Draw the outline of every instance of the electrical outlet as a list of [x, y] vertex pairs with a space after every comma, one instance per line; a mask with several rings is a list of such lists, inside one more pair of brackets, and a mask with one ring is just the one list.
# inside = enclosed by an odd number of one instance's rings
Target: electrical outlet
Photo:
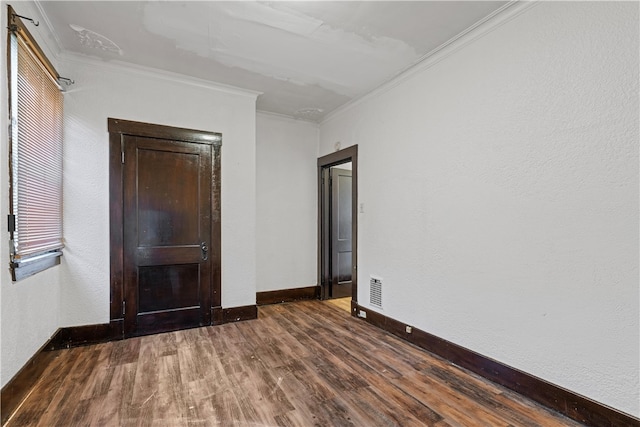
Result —
[[365, 318], [367, 317], [367, 315], [366, 311], [362, 310], [361, 309], [358, 313], [358, 317]]
[[411, 334], [412, 332], [412, 327], [407, 325], [405, 328], [406, 332], [406, 333]]

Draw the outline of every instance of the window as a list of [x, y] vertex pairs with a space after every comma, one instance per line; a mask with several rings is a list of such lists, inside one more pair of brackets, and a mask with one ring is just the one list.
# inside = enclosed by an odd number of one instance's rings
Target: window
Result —
[[63, 245], [62, 234], [62, 159], [63, 99], [58, 75], [27, 30], [20, 18], [9, 5], [8, 9], [9, 35], [8, 61], [10, 128], [9, 134], [10, 196], [9, 204], [10, 266], [14, 281], [29, 276], [59, 263]]

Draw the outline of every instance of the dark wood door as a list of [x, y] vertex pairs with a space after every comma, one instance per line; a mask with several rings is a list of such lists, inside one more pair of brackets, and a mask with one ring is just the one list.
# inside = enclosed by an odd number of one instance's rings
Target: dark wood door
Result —
[[212, 271], [211, 257], [212, 221], [212, 145], [128, 135], [123, 135], [123, 210], [124, 326], [125, 336], [133, 336], [168, 331], [211, 324], [211, 293]]
[[351, 170], [332, 168], [330, 172], [331, 202], [330, 214], [331, 254], [331, 298], [347, 297], [352, 295], [352, 184], [352, 175]]

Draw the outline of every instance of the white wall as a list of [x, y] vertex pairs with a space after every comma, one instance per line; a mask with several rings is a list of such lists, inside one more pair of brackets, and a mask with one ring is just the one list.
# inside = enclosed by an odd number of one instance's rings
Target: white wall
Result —
[[[60, 282], [59, 278], [60, 266], [49, 269], [35, 276], [13, 283], [8, 268], [9, 257], [8, 234], [4, 225], [9, 212], [8, 169], [8, 123], [7, 118], [8, 110], [6, 62], [7, 16], [6, 2], [2, 2], [0, 11], [2, 32], [0, 56], [2, 60], [0, 71], [2, 90], [2, 98], [0, 102], [0, 157], [0, 175], [2, 179], [0, 187], [0, 200], [3, 236], [0, 246], [0, 313], [1, 320], [0, 333], [0, 374], [2, 387], [6, 384], [53, 334], [58, 328]], [[37, 20], [41, 19], [36, 9], [29, 3], [16, 2], [13, 6], [17, 14], [33, 17]], [[53, 55], [48, 48], [46, 31], [40, 28], [30, 27], [30, 31], [50, 59]]]
[[257, 292], [311, 286], [317, 285], [317, 189], [318, 125], [308, 122], [290, 119], [270, 114], [257, 113], [257, 158], [256, 162], [257, 200]]
[[[365, 207], [359, 218], [359, 282], [368, 284], [370, 274], [382, 276], [384, 314], [628, 413], [640, 416], [639, 396], [638, 175], [638, 3], [588, 2], [541, 2], [461, 48], [450, 48], [429, 62], [431, 66], [332, 115], [321, 126], [321, 155], [331, 152], [336, 141], [359, 145], [359, 200]], [[360, 286], [358, 302], [368, 307], [368, 286]]]

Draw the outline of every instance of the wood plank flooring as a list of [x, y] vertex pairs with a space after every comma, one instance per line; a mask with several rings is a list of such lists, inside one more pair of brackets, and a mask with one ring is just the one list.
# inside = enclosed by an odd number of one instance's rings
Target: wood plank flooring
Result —
[[353, 317], [332, 303], [317, 300], [260, 307], [258, 320], [180, 331], [60, 351], [32, 392], [6, 425], [10, 427], [27, 426], [381, 426], [574, 426], [579, 425], [514, 393], [452, 365]]
[[351, 302], [352, 298], [350, 297], [345, 297], [343, 298], [338, 298], [334, 299], [326, 300], [326, 302], [335, 306], [349, 313], [351, 312]]

